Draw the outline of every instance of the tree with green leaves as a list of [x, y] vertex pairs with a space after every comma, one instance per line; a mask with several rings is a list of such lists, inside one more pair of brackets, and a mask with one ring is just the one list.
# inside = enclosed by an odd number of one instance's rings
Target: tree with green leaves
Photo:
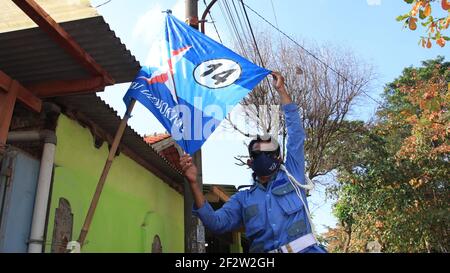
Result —
[[335, 214], [339, 220], [341, 232], [334, 231], [333, 234], [346, 234], [346, 241], [340, 244], [340, 251], [364, 252], [368, 242], [379, 242], [384, 252], [446, 252], [450, 250], [449, 227], [450, 215], [448, 197], [450, 193], [448, 184], [450, 180], [450, 120], [448, 111], [449, 101], [450, 64], [440, 57], [436, 59], [424, 62], [421, 68], [406, 68], [400, 77], [386, 87], [384, 95], [385, 105], [377, 114], [378, 118], [374, 124], [367, 124], [364, 130], [360, 130], [353, 146], [361, 148], [353, 155], [353, 163], [340, 167], [338, 178], [340, 185], [331, 191], [339, 197], [335, 207]]

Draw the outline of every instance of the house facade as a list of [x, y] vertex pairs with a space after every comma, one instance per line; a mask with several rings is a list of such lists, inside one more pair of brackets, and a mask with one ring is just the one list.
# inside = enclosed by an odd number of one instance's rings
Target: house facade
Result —
[[[139, 63], [102, 18], [90, 6], [88, 1], [12, 1], [0, 0], [3, 8], [0, 25], [0, 252], [66, 252], [67, 243], [78, 239], [84, 221], [121, 118], [112, 108], [95, 95], [111, 84], [131, 82], [140, 68]], [[184, 193], [184, 179], [181, 173], [144, 141], [143, 137], [127, 126], [98, 203], [82, 252], [185, 252]]]
[[[184, 238], [183, 197], [182, 193], [171, 187], [150, 170], [122, 152], [115, 158], [102, 193], [83, 251], [90, 252], [152, 252], [152, 245], [159, 237], [163, 252], [184, 252]], [[106, 141], [100, 147], [95, 147], [94, 138], [90, 130], [81, 126], [77, 121], [62, 114], [58, 120], [56, 134], [58, 141], [55, 157], [55, 165], [50, 206], [47, 237], [51, 240], [53, 246], [65, 240], [57, 230], [64, 227], [63, 216], [56, 213], [61, 205], [65, 206], [69, 205], [69, 211], [72, 216], [72, 235], [69, 241], [75, 239], [82, 226], [89, 205], [109, 151]], [[46, 251], [52, 251], [49, 247]]]

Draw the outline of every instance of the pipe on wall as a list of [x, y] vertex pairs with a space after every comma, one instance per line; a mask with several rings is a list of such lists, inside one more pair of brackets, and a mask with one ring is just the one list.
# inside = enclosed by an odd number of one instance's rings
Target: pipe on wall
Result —
[[44, 142], [37, 187], [30, 234], [28, 249], [28, 253], [42, 253], [45, 240], [44, 239], [47, 210], [53, 170], [57, 140], [55, 132], [48, 130], [41, 131], [9, 132], [7, 141], [8, 143], [23, 142], [29, 142], [42, 141]]

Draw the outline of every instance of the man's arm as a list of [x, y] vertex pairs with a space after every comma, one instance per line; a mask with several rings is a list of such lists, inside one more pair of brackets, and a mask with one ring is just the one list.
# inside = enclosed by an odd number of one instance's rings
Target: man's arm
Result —
[[238, 228], [242, 225], [241, 210], [241, 203], [239, 202], [237, 194], [233, 195], [219, 210], [215, 211], [206, 200], [201, 190], [197, 181], [197, 169], [192, 159], [188, 154], [181, 157], [180, 163], [183, 172], [187, 179], [194, 198], [195, 207], [193, 213], [201, 219], [203, 223], [207, 228], [215, 233], [221, 234]]
[[274, 86], [280, 96], [282, 107], [285, 114], [286, 125], [288, 138], [287, 139], [287, 145], [286, 166], [289, 170], [300, 183], [305, 183], [305, 179], [304, 175], [305, 171], [304, 146], [304, 143], [306, 136], [297, 106], [292, 100], [289, 94], [287, 93], [283, 76], [277, 72], [272, 72], [274, 79]]

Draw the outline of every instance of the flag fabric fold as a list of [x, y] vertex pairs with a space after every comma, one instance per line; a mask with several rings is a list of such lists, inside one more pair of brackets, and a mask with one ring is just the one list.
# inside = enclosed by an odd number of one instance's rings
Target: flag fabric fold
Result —
[[271, 72], [254, 64], [217, 42], [177, 19], [172, 14], [166, 14], [164, 46], [159, 57], [163, 58], [160, 66], [156, 67], [145, 66], [141, 68], [124, 97], [124, 101], [128, 106], [132, 99], [137, 100], [153, 113], [184, 151], [192, 155], [199, 149], [220, 123], [243, 98], [262, 80]]

